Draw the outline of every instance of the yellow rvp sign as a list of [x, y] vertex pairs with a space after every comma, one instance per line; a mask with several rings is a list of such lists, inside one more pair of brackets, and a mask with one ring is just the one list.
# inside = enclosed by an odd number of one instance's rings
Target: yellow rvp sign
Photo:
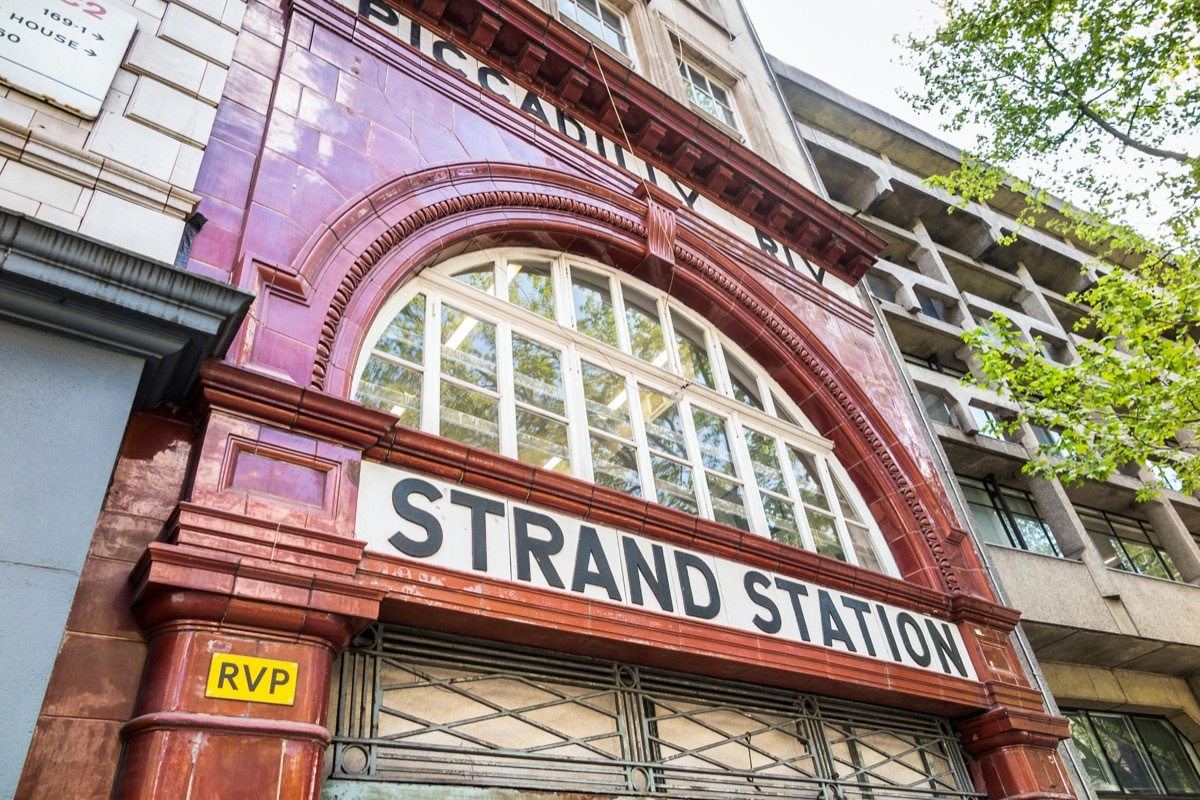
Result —
[[219, 653], [213, 655], [207, 680], [206, 697], [228, 699], [289, 706], [294, 705], [299, 663], [270, 659]]

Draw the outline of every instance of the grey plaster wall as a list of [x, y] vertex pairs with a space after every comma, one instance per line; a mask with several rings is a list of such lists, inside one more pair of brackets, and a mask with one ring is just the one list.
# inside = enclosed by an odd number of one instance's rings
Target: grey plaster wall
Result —
[[0, 323], [0, 672], [7, 680], [0, 698], [0, 717], [6, 725], [0, 740], [0, 797], [11, 797], [15, 791], [85, 557], [126, 426], [142, 368], [142, 359], [114, 353], [43, 332]]

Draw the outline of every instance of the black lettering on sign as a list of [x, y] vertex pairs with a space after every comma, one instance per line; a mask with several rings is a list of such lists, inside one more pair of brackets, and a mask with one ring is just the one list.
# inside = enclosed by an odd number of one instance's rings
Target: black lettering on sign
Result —
[[[537, 563], [547, 583], [557, 589], [566, 589], [564, 584], [549, 557], [560, 552], [564, 543], [563, 532], [555, 520], [548, 516], [515, 506], [513, 517], [515, 546], [519, 581], [532, 582], [530, 559], [531, 555]], [[530, 536], [530, 526], [542, 527], [549, 535], [549, 539], [535, 539]]]
[[462, 69], [452, 64], [447, 60], [446, 55], [447, 51], [453, 54], [459, 59], [465, 62], [467, 57], [460, 49], [453, 44], [440, 39], [435, 39], [433, 43], [433, 54], [435, 59], [464, 78], [468, 77], [467, 73]]
[[416, 478], [407, 478], [397, 482], [393, 489], [392, 498], [395, 511], [403, 519], [421, 527], [425, 532], [425, 540], [416, 540], [409, 537], [402, 531], [398, 531], [390, 537], [389, 542], [403, 553], [415, 558], [426, 558], [434, 555], [440, 550], [443, 540], [443, 533], [440, 523], [434, 515], [426, 510], [413, 506], [409, 499], [414, 495], [419, 495], [431, 501], [441, 500], [442, 493], [430, 483]]
[[901, 661], [901, 657], [890, 621], [887, 616], [884, 606], [880, 604], [876, 604], [877, 617], [881, 622], [890, 651], [892, 659], [898, 662]]
[[450, 500], [452, 504], [470, 508], [471, 514], [472, 568], [486, 573], [488, 567], [487, 560], [486, 517], [488, 514], [504, 517], [504, 504], [498, 501], [482, 497], [456, 489], [451, 491]]
[[[707, 563], [698, 556], [682, 551], [676, 551], [675, 557], [683, 604], [683, 610], [686, 615], [702, 619], [714, 619], [721, 611], [721, 601], [715, 576]], [[696, 600], [692, 580], [693, 570], [699, 574], [706, 584], [708, 603], [701, 605]]]
[[580, 125], [578, 121], [560, 109], [556, 109], [556, 116], [559, 130], [563, 135], [573, 139], [586, 147], [587, 145], [587, 137], [584, 128]]
[[581, 526], [579, 533], [579, 543], [576, 553], [571, 591], [583, 593], [588, 585], [594, 585], [605, 589], [610, 599], [617, 602], [622, 602], [616, 580], [595, 529], [589, 526]]
[[834, 640], [842, 642], [851, 653], [856, 653], [857, 649], [844, 624], [830, 594], [824, 590], [818, 589], [823, 645], [832, 648]]
[[379, 0], [360, 0], [358, 11], [360, 17], [379, 20], [383, 25], [392, 26], [400, 24], [397, 11]]
[[751, 570], [745, 573], [743, 580], [745, 590], [749, 599], [757, 606], [769, 612], [770, 616], [764, 619], [760, 615], [756, 614], [752, 621], [757, 628], [765, 633], [772, 634], [778, 633], [782, 626], [782, 620], [778, 608], [772, 599], [763, 593], [762, 589], [769, 588], [771, 584], [770, 579], [763, 573]]
[[967, 677], [968, 673], [964, 664], [962, 655], [959, 651], [948, 624], [941, 622], [942, 632], [939, 632], [933, 620], [926, 620], [926, 626], [933, 644], [934, 649], [938, 656], [943, 673], [950, 674], [950, 665], [953, 664], [957, 672], [963, 677]]
[[699, 196], [698, 190], [689, 190], [672, 176], [671, 180], [680, 195], [690, 209], [694, 209], [697, 200]]
[[[789, 248], [781, 245], [764, 232], [756, 228], [755, 230], [759, 246], [761, 250], [795, 270], [796, 266]], [[811, 264], [801, 255], [801, 259], [816, 282], [823, 284], [825, 273], [824, 268], [814, 270]]]
[[642, 585], [644, 580], [654, 597], [658, 605], [663, 611], [673, 612], [673, 604], [665, 558], [664, 548], [658, 544], [651, 544], [653, 563], [653, 570], [641, 551], [637, 540], [625, 535], [622, 539], [623, 554], [629, 579], [630, 602], [639, 606], [644, 605]]
[[544, 124], [549, 125], [550, 123], [538, 97], [531, 92], [527, 92], [521, 104], [521, 110], [526, 113], [536, 118]]
[[[902, 643], [909, 656], [921, 667], [928, 667], [933, 659], [920, 624], [912, 615], [906, 612], [901, 612], [896, 615], [897, 625]], [[919, 655], [918, 651], [917, 644], [919, 644]], [[912, 641], [915, 636], [916, 642]]]
[[871, 613], [869, 605], [867, 602], [843, 596], [842, 605], [850, 609], [855, 613], [861, 634], [863, 638], [868, 654], [872, 656], [876, 656], [876, 652], [866, 619], [866, 614]]
[[273, 694], [276, 690], [285, 686], [290, 682], [290, 675], [288, 671], [280, 668], [274, 668], [272, 672], [269, 692]]
[[498, 71], [489, 67], [481, 66], [478, 71], [478, 79], [480, 84], [485, 90], [511, 104], [512, 101], [499, 89], [492, 85], [493, 80], [504, 86], [510, 86], [509, 81]]
[[220, 671], [218, 676], [217, 689], [221, 690], [228, 679], [229, 686], [232, 691], [238, 691], [236, 684], [236, 680], [238, 673], [238, 667], [235, 663], [223, 662], [220, 667]]
[[251, 677], [250, 668], [249, 664], [243, 664], [243, 671], [247, 680], [248, 688], [251, 692], [256, 691], [263, 678], [266, 674], [267, 670], [266, 666], [261, 667], [256, 677]]
[[795, 622], [803, 642], [810, 642], [811, 638], [799, 597], [808, 595], [808, 586], [776, 576], [775, 583], [776, 587], [788, 593], [790, 599]]

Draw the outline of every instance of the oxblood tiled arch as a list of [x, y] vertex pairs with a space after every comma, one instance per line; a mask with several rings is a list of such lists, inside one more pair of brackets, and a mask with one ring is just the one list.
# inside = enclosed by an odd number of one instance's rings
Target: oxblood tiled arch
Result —
[[[324, 307], [324, 315], [308, 315], [310, 330], [290, 333], [317, 344], [309, 386], [346, 397], [353, 382], [352, 369], [367, 329], [389, 295], [425, 267], [474, 248], [519, 245], [561, 249], [594, 258], [636, 276], [681, 299], [752, 354], [770, 352], [785, 366], [774, 376], [805, 408], [822, 433], [834, 441], [842, 460], [865, 495], [898, 500], [884, 505], [895, 518], [884, 528], [902, 571], [910, 578], [955, 595], [965, 591], [942, 539], [948, 522], [936, 512], [937, 497], [923, 488], [916, 462], [903, 451], [853, 380], [836, 368], [836, 358], [795, 314], [780, 306], [752, 274], [693, 236], [678, 236], [673, 246], [674, 267], [647, 255], [647, 202], [569, 175], [525, 166], [493, 164], [468, 164], [416, 173], [379, 185], [345, 208], [305, 246], [296, 264], [315, 311]], [[924, 547], [912, 547], [905, 537], [917, 532]], [[269, 312], [262, 325], [272, 326]]]

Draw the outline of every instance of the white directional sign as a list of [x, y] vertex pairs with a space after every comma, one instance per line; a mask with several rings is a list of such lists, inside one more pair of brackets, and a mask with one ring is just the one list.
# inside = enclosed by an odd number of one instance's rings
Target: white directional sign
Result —
[[96, 117], [135, 30], [137, 21], [134, 14], [108, 0], [0, 0], [0, 81], [89, 119]]

